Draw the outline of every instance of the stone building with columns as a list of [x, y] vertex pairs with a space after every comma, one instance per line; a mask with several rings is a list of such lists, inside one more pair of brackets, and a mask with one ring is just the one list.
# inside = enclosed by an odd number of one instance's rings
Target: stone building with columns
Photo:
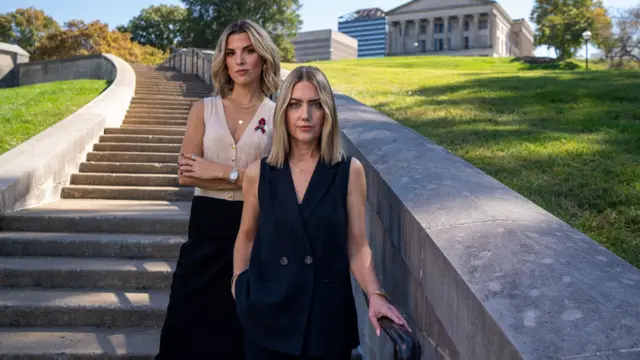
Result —
[[532, 27], [523, 19], [513, 20], [496, 1], [486, 0], [413, 0], [387, 12], [388, 30], [387, 55], [433, 54], [454, 56], [458, 55], [499, 57], [512, 56], [534, 56], [534, 36]]

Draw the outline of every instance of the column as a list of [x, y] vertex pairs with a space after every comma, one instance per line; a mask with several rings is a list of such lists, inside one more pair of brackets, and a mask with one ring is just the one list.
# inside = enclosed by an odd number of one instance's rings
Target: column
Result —
[[388, 31], [385, 35], [386, 39], [385, 44], [385, 54], [388, 55], [392, 53], [392, 49], [393, 49], [392, 45], [393, 33], [394, 35], [393, 23], [389, 23], [388, 26]]
[[466, 15], [461, 15], [459, 16], [460, 22], [459, 20], [460, 28], [460, 48], [461, 50], [465, 50], [464, 46], [465, 44], [464, 37], [465, 39], [465, 27], [464, 27], [466, 19]]
[[399, 42], [400, 44], [399, 53], [404, 53], [406, 52], [405, 45], [406, 22], [405, 20], [401, 20], [400, 23], [400, 35]]
[[429, 16], [428, 21], [427, 30], [426, 49], [431, 50], [429, 51], [434, 51], [434, 18]]
[[494, 21], [496, 21], [496, 17], [493, 13], [493, 9], [492, 8], [488, 15], [489, 40], [489, 44], [492, 48], [492, 52], [495, 53], [497, 52], [497, 48], [495, 45], [496, 26], [494, 25]]
[[444, 24], [444, 30], [443, 49], [446, 51], [450, 50], [448, 45], [449, 33], [449, 18], [450, 17], [446, 16], [444, 18], [443, 16]]
[[[418, 19], [420, 18], [414, 19], [414, 27], [415, 25], [414, 34], [414, 46], [413, 44], [414, 49], [414, 53], [419, 53], [420, 51], [420, 40], [419, 42], [420, 36], [420, 19]], [[419, 45], [415, 46], [416, 42]]]
[[470, 26], [470, 47], [472, 48], [476, 48], [478, 47], [478, 43], [477, 36], [478, 38], [479, 16], [481, 16], [477, 13], [473, 14], [472, 15], [472, 22]]

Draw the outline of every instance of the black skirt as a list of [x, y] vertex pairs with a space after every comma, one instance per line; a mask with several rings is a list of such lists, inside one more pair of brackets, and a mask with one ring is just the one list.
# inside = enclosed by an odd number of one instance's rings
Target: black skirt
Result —
[[187, 241], [182, 245], [173, 278], [167, 314], [161, 333], [160, 346], [156, 360], [243, 360], [243, 336], [232, 295], [230, 282], [233, 269], [233, 250], [241, 219], [243, 201], [229, 201], [203, 196], [194, 196], [192, 202]]

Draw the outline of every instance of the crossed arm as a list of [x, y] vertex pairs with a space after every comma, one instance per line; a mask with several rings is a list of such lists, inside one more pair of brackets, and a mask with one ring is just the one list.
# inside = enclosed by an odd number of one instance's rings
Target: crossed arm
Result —
[[[238, 169], [239, 173], [239, 177], [234, 184], [229, 181], [229, 174], [233, 170], [232, 166], [210, 162], [202, 158], [203, 154], [204, 118], [204, 100], [200, 99], [191, 108], [188, 117], [184, 139], [181, 148], [178, 163], [178, 174], [179, 184], [185, 186], [195, 186], [206, 189], [217, 190], [215, 189], [233, 190], [241, 188], [244, 175], [245, 169]], [[195, 160], [192, 159], [192, 155], [195, 155]]]

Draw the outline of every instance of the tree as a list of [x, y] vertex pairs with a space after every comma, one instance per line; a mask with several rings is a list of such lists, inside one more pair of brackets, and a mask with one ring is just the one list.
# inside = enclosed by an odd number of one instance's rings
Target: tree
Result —
[[608, 59], [611, 68], [622, 68], [629, 64], [635, 63], [637, 67], [640, 62], [640, 4], [631, 8], [619, 11], [615, 18], [616, 30], [608, 37], [607, 41], [608, 47], [604, 49], [606, 58]]
[[109, 29], [108, 25], [97, 21], [92, 22], [88, 24], [81, 20], [72, 20], [64, 24], [64, 29], [48, 35], [34, 48], [34, 60], [40, 60], [65, 58], [70, 56], [109, 53], [116, 55], [129, 62], [136, 63], [156, 64], [164, 60], [166, 54], [160, 50], [147, 45], [142, 45], [131, 41], [129, 34]]
[[28, 52], [31, 53], [37, 44], [48, 34], [59, 30], [60, 26], [54, 19], [47, 15], [41, 10], [31, 7], [27, 8], [18, 8], [15, 12], [0, 14], [0, 41], [9, 43], [16, 44]]
[[265, 29], [279, 48], [282, 61], [291, 61], [293, 57], [293, 47], [289, 40], [297, 34], [302, 23], [299, 11], [301, 7], [298, 0], [255, 0], [251, 1], [241, 0], [182, 0], [187, 7], [186, 28], [187, 42], [193, 47], [214, 48], [223, 31], [230, 23], [242, 19], [248, 19], [254, 21]]
[[142, 10], [140, 14], [129, 21], [126, 26], [118, 26], [117, 30], [124, 33], [130, 33], [132, 40], [144, 45], [149, 45], [166, 51], [172, 46], [177, 45], [182, 36], [186, 14], [186, 9], [176, 5], [166, 5], [151, 6]]
[[566, 59], [574, 56], [583, 43], [582, 33], [589, 29], [592, 33], [593, 43], [598, 47], [611, 29], [611, 21], [601, 0], [536, 0], [529, 19], [537, 25], [535, 37], [536, 45], [544, 45], [555, 48], [558, 59]]

